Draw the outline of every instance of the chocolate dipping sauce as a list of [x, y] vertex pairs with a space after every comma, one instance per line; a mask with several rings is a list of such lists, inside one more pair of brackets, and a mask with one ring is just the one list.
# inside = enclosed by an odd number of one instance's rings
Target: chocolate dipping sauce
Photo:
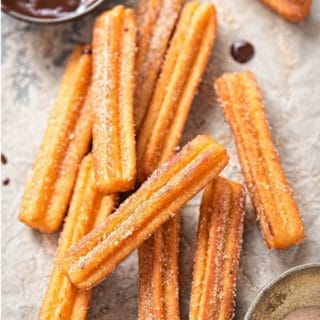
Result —
[[254, 48], [252, 44], [248, 42], [243, 40], [239, 40], [239, 41], [234, 42], [231, 47], [231, 54], [234, 59], [238, 62], [241, 63], [245, 63], [252, 59], [252, 58], [254, 55]]
[[320, 318], [320, 307], [318, 307], [314, 306], [316, 307], [307, 307], [296, 310], [292, 312], [285, 316], [284, 320], [319, 320]]
[[1, 0], [1, 6], [2, 10], [7, 11], [11, 11], [25, 15], [38, 18], [54, 18], [66, 16], [73, 13], [79, 13], [85, 10], [88, 6], [97, 1], [98, 0]]

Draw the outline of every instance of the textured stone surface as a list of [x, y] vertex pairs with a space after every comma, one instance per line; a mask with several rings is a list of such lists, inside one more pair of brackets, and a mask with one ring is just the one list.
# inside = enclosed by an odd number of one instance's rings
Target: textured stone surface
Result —
[[[231, 156], [231, 162], [223, 174], [237, 181], [242, 181], [238, 160], [228, 126], [224, 121], [212, 87], [214, 78], [226, 71], [235, 71], [249, 68], [255, 72], [263, 90], [275, 142], [288, 177], [293, 189], [306, 225], [307, 239], [303, 244], [286, 251], [269, 251], [263, 244], [249, 201], [246, 214], [244, 244], [239, 275], [236, 319], [242, 319], [248, 305], [257, 292], [269, 279], [293, 266], [320, 260], [319, 241], [320, 216], [320, 126], [319, 53], [320, 8], [318, 0], [314, 1], [311, 17], [304, 23], [296, 25], [288, 23], [267, 9], [257, 1], [248, 0], [228, 1], [216, 0], [219, 14], [219, 35], [214, 52], [191, 113], [183, 140], [183, 144], [198, 133], [209, 133], [226, 145]], [[16, 219], [17, 211], [24, 184], [45, 127], [50, 108], [54, 99], [66, 59], [74, 43], [90, 41], [94, 14], [76, 22], [51, 26], [39, 26], [17, 21], [3, 14], [2, 21], [2, 151], [8, 158], [8, 163], [2, 166], [2, 181], [9, 176], [10, 184], [2, 187], [2, 314], [4, 319], [35, 319], [43, 296], [57, 242], [58, 235], [43, 235], [27, 228]], [[137, 312], [137, 257], [135, 253], [117, 268], [111, 277], [96, 289], [90, 319], [135, 319]], [[181, 297], [182, 319], [187, 319], [188, 306], [193, 260], [194, 239], [198, 215], [199, 195], [184, 209], [181, 251]], [[239, 39], [251, 40], [257, 52], [252, 61], [244, 65], [234, 62], [229, 53], [231, 43]], [[111, 7], [113, 2], [109, 2], [104, 7]]]

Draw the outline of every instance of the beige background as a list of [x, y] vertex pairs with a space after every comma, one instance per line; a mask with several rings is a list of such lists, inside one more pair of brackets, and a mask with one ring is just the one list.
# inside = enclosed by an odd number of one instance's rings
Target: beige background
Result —
[[[219, 14], [219, 34], [215, 49], [191, 113], [184, 137], [183, 144], [200, 132], [212, 134], [218, 141], [226, 145], [231, 156], [231, 162], [223, 174], [237, 181], [243, 181], [228, 125], [224, 121], [213, 90], [213, 79], [224, 72], [250, 69], [255, 72], [263, 91], [275, 142], [304, 219], [308, 238], [303, 244], [283, 252], [269, 251], [263, 244], [249, 201], [246, 215], [244, 241], [238, 284], [237, 308], [236, 319], [242, 319], [248, 305], [257, 292], [269, 279], [293, 266], [320, 260], [319, 242], [320, 215], [320, 91], [319, 86], [320, 70], [319, 66], [320, 46], [319, 32], [320, 28], [320, 1], [314, 0], [311, 17], [304, 23], [296, 25], [285, 21], [267, 9], [258, 1], [247, 0], [227, 1], [215, 1]], [[50, 108], [54, 99], [67, 57], [74, 43], [89, 42], [94, 14], [85, 18], [68, 24], [49, 26], [37, 26], [15, 20], [2, 14], [2, 151], [8, 158], [8, 165], [2, 165], [2, 179], [10, 177], [10, 184], [2, 187], [2, 314], [4, 319], [35, 319], [43, 296], [57, 242], [58, 235], [44, 235], [29, 229], [19, 222], [16, 216], [23, 187], [45, 127]], [[96, 289], [90, 319], [135, 319], [137, 311], [137, 259], [135, 253], [118, 267], [112, 276]], [[198, 215], [199, 195], [187, 205], [183, 214], [183, 228], [181, 250], [181, 319], [187, 319], [189, 292], [191, 283], [194, 237]], [[257, 53], [251, 62], [241, 65], [232, 60], [229, 53], [230, 46], [236, 39], [246, 39], [254, 44]], [[105, 7], [111, 7], [113, 2], [109, 2]]]

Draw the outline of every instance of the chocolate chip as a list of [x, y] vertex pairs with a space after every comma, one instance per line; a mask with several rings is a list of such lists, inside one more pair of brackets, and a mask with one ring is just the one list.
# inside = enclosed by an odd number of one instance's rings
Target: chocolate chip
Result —
[[238, 62], [241, 63], [245, 63], [252, 59], [255, 53], [253, 45], [247, 41], [241, 40], [234, 42], [231, 47], [231, 54], [234, 59]]
[[5, 155], [1, 153], [1, 160], [2, 164], [7, 164], [8, 161], [6, 156]]
[[9, 178], [5, 178], [2, 182], [3, 185], [6, 186], [10, 183], [10, 179]]

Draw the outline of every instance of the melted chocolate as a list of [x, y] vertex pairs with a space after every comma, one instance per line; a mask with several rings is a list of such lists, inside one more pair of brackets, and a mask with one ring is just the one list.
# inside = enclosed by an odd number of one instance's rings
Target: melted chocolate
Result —
[[6, 156], [5, 155], [1, 153], [1, 163], [3, 164], [7, 164], [8, 161]]
[[254, 55], [254, 48], [252, 44], [246, 41], [240, 40], [235, 42], [234, 42], [231, 47], [231, 54], [234, 59], [238, 62], [241, 63], [245, 63], [252, 59], [252, 58]]
[[7, 12], [11, 11], [25, 15], [33, 17], [42, 18], [52, 18], [61, 17], [65, 16], [74, 12], [80, 12], [84, 10], [84, 9], [97, 0], [2, 0], [1, 4], [2, 10]]

